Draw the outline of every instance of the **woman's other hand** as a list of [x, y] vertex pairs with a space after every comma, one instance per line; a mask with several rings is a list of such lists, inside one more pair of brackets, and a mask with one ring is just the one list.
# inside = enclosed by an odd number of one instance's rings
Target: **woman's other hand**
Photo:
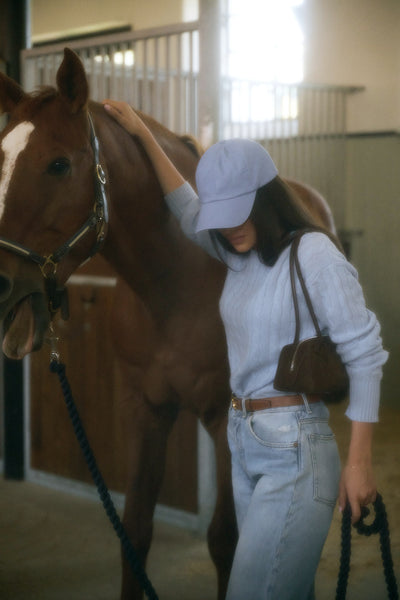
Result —
[[361, 517], [361, 508], [371, 503], [375, 502], [377, 494], [377, 488], [371, 464], [347, 464], [342, 471], [339, 493], [339, 509], [343, 511], [347, 503], [350, 504], [352, 516], [352, 524], [356, 523]]

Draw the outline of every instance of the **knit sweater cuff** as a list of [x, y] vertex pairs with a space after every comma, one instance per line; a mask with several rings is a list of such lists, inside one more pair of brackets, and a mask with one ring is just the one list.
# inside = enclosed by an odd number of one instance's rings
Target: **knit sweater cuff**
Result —
[[350, 402], [346, 414], [351, 420], [366, 422], [377, 422], [379, 419], [379, 408], [380, 384], [381, 376], [376, 374], [369, 376], [359, 374], [350, 376]]

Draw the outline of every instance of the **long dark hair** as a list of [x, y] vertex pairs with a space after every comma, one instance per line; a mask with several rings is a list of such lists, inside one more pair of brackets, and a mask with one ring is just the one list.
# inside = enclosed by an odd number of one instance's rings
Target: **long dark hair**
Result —
[[[305, 230], [325, 232], [342, 252], [341, 244], [336, 237], [326, 229], [318, 225], [312, 216], [302, 205], [295, 191], [278, 176], [271, 181], [258, 189], [256, 195], [252, 210], [249, 217], [255, 227], [257, 240], [257, 250], [260, 260], [268, 266], [274, 265], [283, 249], [290, 244], [296, 231]], [[239, 254], [219, 231], [214, 230], [210, 232], [215, 244], [217, 241], [223, 248], [235, 254]]]

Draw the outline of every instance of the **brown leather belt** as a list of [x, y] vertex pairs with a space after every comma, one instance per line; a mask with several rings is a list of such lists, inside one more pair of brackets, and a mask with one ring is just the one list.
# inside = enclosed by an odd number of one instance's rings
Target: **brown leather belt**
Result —
[[[233, 409], [238, 410], [245, 410], [249, 412], [274, 408], [294, 406], [303, 404], [303, 399], [301, 395], [279, 396], [267, 398], [255, 399], [241, 399], [232, 394], [231, 401]], [[315, 403], [321, 401], [321, 397], [317, 395], [308, 395], [306, 396], [308, 403]]]

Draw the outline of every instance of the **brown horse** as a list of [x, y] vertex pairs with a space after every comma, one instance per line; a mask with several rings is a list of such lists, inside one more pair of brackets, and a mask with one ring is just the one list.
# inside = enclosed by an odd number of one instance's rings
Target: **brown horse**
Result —
[[[218, 572], [218, 599], [224, 597], [236, 540], [236, 530], [231, 490], [229, 454], [226, 437], [226, 421], [230, 395], [225, 340], [218, 310], [218, 300], [224, 282], [225, 268], [184, 237], [175, 219], [166, 208], [160, 187], [149, 160], [139, 143], [109, 118], [101, 105], [89, 101], [87, 81], [81, 62], [73, 52], [67, 50], [57, 74], [57, 90], [47, 89], [30, 96], [8, 77], [0, 76], [0, 106], [11, 117], [0, 137], [0, 319], [5, 321], [4, 353], [14, 359], [40, 348], [51, 317], [48, 307], [50, 281], [59, 287], [102, 241], [105, 234], [105, 209], [98, 201], [98, 178], [93, 176], [96, 159], [88, 122], [89, 111], [100, 142], [100, 158], [106, 173], [106, 191], [109, 201], [109, 227], [101, 252], [119, 275], [112, 329], [116, 342], [115, 347], [122, 373], [123, 420], [127, 429], [129, 463], [124, 524], [144, 563], [150, 546], [153, 514], [163, 474], [167, 438], [179, 410], [187, 407], [199, 417], [215, 443], [218, 485], [216, 508], [208, 533], [209, 548]], [[193, 183], [198, 158], [187, 143], [145, 115], [146, 122], [185, 178]], [[326, 227], [332, 228], [331, 214], [324, 200], [298, 184], [294, 184], [308, 207]], [[125, 600], [141, 598], [143, 594], [124, 563], [122, 596]]]

